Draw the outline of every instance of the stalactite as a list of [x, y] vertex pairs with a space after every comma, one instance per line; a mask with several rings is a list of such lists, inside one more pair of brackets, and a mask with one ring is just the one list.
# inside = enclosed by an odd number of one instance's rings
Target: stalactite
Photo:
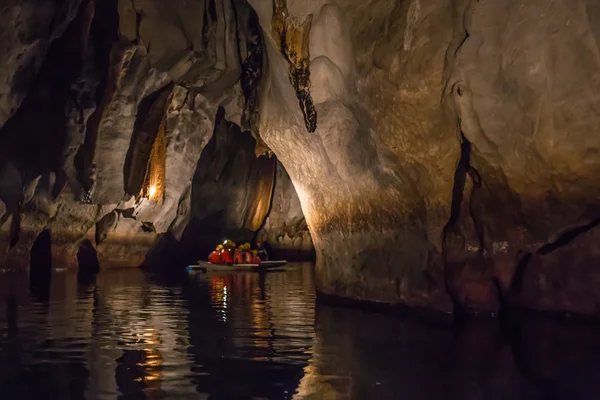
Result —
[[157, 135], [153, 144], [150, 157], [148, 161], [144, 183], [141, 196], [154, 201], [160, 202], [164, 199], [166, 163], [166, 149], [165, 128], [166, 122], [164, 116], [163, 119], [159, 127]]
[[241, 129], [250, 131], [255, 136], [259, 136], [259, 128], [260, 116], [258, 108], [259, 94], [259, 88], [263, 75], [263, 62], [264, 54], [262, 32], [256, 13], [252, 13], [250, 20], [251, 23], [248, 29], [251, 29], [246, 44], [246, 57], [242, 65], [242, 75], [240, 80], [244, 101], [241, 119]]
[[308, 132], [315, 132], [317, 124], [317, 115], [310, 92], [310, 73], [309, 66], [310, 62], [309, 47], [309, 38], [312, 22], [312, 15], [310, 15], [302, 22], [300, 22], [290, 15], [285, 0], [274, 0], [274, 11], [271, 23], [271, 29], [274, 37], [279, 46], [279, 50], [290, 64], [289, 73], [289, 78], [294, 88], [303, 114], [306, 127]]

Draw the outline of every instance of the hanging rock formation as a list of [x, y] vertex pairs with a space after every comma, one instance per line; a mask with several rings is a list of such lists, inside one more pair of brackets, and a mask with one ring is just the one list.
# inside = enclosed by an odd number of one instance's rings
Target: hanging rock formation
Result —
[[307, 132], [315, 132], [317, 121], [317, 116], [310, 93], [310, 58], [309, 37], [313, 15], [309, 14], [302, 23], [297, 20], [291, 15], [287, 9], [286, 0], [275, 0], [274, 5], [273, 16], [271, 22], [272, 35], [279, 50], [289, 64], [289, 78], [296, 92], [300, 108], [303, 114]]

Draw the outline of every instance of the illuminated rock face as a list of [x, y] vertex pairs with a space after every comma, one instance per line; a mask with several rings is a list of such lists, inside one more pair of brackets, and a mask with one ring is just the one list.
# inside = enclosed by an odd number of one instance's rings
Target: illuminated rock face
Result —
[[455, 304], [470, 311], [497, 311], [502, 304], [516, 304], [536, 308], [597, 314], [600, 289], [593, 261], [597, 255], [598, 196], [600, 188], [594, 173], [600, 160], [595, 110], [598, 106], [597, 31], [593, 28], [600, 15], [592, 1], [559, 1], [550, 5], [484, 1], [442, 2], [430, 0], [394, 1], [287, 1], [287, 17], [302, 21], [312, 18], [309, 39], [311, 93], [318, 119], [315, 133], [307, 132], [293, 86], [289, 83], [289, 64], [281, 53], [278, 36], [273, 34], [273, 5], [259, 0], [252, 0], [264, 30], [270, 62], [261, 104], [261, 137], [282, 162], [297, 189], [317, 253], [317, 282], [320, 292], [356, 299], [430, 307], [450, 312]]
[[[443, 87], [444, 57], [452, 30], [449, 12], [438, 4], [422, 4], [420, 18], [428, 17], [425, 24], [414, 23], [407, 17], [408, 5], [395, 8], [391, 2], [332, 3], [322, 6], [321, 2], [287, 2], [287, 10], [300, 21], [313, 14], [309, 37], [311, 90], [318, 119], [316, 131], [310, 134], [305, 127], [294, 89], [289, 82], [287, 63], [270, 36], [267, 41], [271, 72], [266, 79], [261, 114], [261, 136], [278, 157], [290, 176], [298, 193], [317, 254], [317, 285], [321, 292], [356, 299], [430, 307], [451, 312], [452, 304], [445, 287], [441, 254], [441, 232], [449, 214], [453, 169], [460, 153], [452, 119], [446, 120], [440, 104]], [[269, 24], [272, 11], [261, 2], [253, 2], [264, 28]], [[404, 43], [405, 30], [415, 37], [408, 47]], [[441, 25], [447, 27], [446, 34], [437, 32]], [[429, 39], [417, 41], [417, 36]]]
[[281, 164], [277, 162], [274, 190], [273, 191], [271, 207], [268, 215], [258, 234], [258, 239], [265, 243], [271, 259], [314, 260], [314, 248], [298, 196], [289, 176]]

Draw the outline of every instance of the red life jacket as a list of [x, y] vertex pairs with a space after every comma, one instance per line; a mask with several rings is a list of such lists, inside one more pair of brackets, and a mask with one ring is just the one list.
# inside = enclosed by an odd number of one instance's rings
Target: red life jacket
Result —
[[223, 250], [221, 254], [222, 263], [225, 264], [232, 264], [233, 262], [233, 260], [230, 254], [227, 250]]
[[261, 262], [261, 258], [257, 255], [255, 256], [253, 256], [252, 261], [253, 264], [260, 264]]
[[221, 262], [221, 258], [220, 253], [215, 250], [209, 256], [208, 261], [214, 264], [220, 264]]

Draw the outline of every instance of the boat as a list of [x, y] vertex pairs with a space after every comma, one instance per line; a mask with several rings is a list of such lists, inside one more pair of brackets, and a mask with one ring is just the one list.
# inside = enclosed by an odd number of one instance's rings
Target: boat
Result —
[[271, 261], [263, 261], [259, 264], [235, 264], [231, 265], [217, 264], [205, 261], [198, 261], [198, 264], [188, 266], [188, 270], [200, 270], [206, 272], [212, 271], [225, 272], [253, 271], [262, 272], [280, 269], [287, 264], [287, 260], [275, 260]]

